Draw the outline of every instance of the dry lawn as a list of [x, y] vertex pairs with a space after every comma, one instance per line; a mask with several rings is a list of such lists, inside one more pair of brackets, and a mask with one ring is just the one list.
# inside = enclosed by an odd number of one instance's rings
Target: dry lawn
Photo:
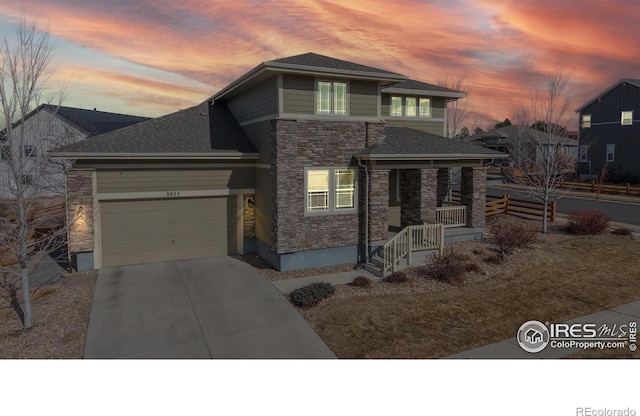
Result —
[[[376, 294], [338, 297], [322, 302], [316, 310], [302, 311], [304, 315], [335, 354], [342, 358], [428, 358], [443, 357], [462, 351], [513, 337], [518, 327], [527, 320], [559, 322], [640, 299], [640, 242], [631, 238], [608, 235], [589, 237], [566, 236], [541, 242], [533, 248], [514, 253], [503, 266], [483, 265], [484, 271], [477, 274], [485, 278], [472, 278], [464, 284], [426, 293]], [[486, 243], [476, 242], [474, 250], [479, 257], [490, 248]], [[598, 356], [598, 352], [583, 352], [584, 356]]]

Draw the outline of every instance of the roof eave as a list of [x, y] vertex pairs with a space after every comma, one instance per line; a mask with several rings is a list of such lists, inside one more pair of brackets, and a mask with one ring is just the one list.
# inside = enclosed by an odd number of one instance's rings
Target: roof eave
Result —
[[458, 99], [467, 97], [467, 94], [463, 92], [450, 91], [446, 91], [415, 89], [411, 89], [395, 87], [389, 87], [383, 89], [383, 93], [411, 94], [416, 95], [426, 95]]
[[449, 160], [472, 159], [478, 160], [479, 159], [504, 159], [508, 157], [508, 155], [499, 153], [493, 154], [470, 154], [458, 153], [456, 154], [409, 154], [411, 155], [403, 154], [375, 154], [359, 155], [355, 157], [364, 160], [412, 160], [410, 161], [419, 160]]
[[365, 79], [383, 81], [403, 81], [407, 79], [407, 77], [403, 75], [390, 72], [377, 72], [369, 71], [349, 70], [293, 64], [287, 64], [279, 62], [270, 61], [265, 63], [267, 69], [278, 72], [289, 73], [315, 75], [340, 76], [358, 79]]
[[170, 153], [116, 153], [94, 152], [49, 152], [48, 156], [53, 159], [100, 159], [104, 160], [109, 159], [142, 159], [146, 160], [175, 159], [185, 160], [202, 159], [217, 160], [215, 159], [226, 160], [239, 160], [258, 159], [259, 153], [223, 152], [218, 152]]
[[603, 90], [591, 99], [581, 106], [576, 109], [575, 112], [580, 112], [604, 96], [623, 83], [627, 83], [635, 86], [640, 88], [640, 84], [637, 83], [629, 79], [620, 79], [608, 87]]

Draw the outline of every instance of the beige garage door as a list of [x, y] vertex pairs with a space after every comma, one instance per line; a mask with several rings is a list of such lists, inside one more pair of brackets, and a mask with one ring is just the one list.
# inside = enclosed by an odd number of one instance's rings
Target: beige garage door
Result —
[[227, 197], [210, 198], [121, 201], [104, 201], [100, 203], [100, 217], [102, 260], [103, 267], [224, 255], [228, 254], [227, 239]]

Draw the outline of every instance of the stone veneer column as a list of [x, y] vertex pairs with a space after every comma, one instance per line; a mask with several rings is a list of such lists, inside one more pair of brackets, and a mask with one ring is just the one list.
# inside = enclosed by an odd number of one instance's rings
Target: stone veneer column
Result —
[[[255, 194], [245, 194], [243, 198], [243, 221], [244, 231], [243, 229], [244, 238], [256, 238], [255, 223]], [[253, 207], [249, 206], [249, 200], [253, 201]]]
[[448, 195], [449, 186], [450, 170], [449, 168], [439, 168], [437, 172], [437, 206], [440, 208]]
[[93, 170], [89, 169], [70, 169], [67, 175], [67, 192], [68, 238], [69, 249], [70, 253], [90, 252], [94, 250], [94, 232], [93, 209]]
[[435, 222], [436, 218], [437, 196], [437, 183], [438, 175], [436, 169], [404, 169], [400, 171], [401, 173], [400, 183], [401, 191], [401, 227], [412, 225], [422, 224], [425, 220]]
[[370, 241], [377, 241], [386, 239], [388, 235], [389, 203], [389, 170], [371, 170], [369, 173], [369, 193], [368, 197], [369, 219], [369, 237]]
[[461, 204], [467, 206], [467, 227], [484, 227], [486, 217], [485, 213], [486, 201], [486, 176], [487, 168], [471, 168], [467, 167], [462, 169], [461, 176]]

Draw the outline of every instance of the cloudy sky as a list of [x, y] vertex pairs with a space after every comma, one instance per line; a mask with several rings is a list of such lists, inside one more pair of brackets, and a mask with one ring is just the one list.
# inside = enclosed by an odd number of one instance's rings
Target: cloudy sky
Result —
[[[308, 52], [314, 52], [402, 73], [414, 79], [433, 83], [447, 76], [465, 75], [471, 90], [469, 98], [470, 114], [465, 123], [472, 128], [514, 116], [520, 107], [529, 103], [534, 90], [541, 87], [544, 77], [559, 67], [572, 74], [571, 83], [575, 96], [574, 108], [619, 78], [640, 76], [640, 0], [284, 0], [280, 1], [232, 0], [22, 0], [27, 17], [37, 19], [55, 39], [52, 84], [63, 85], [67, 95], [65, 105], [152, 116], [162, 115], [201, 102], [236, 78], [263, 61]], [[0, 0], [0, 35], [12, 36], [20, 9], [14, 1]]]

